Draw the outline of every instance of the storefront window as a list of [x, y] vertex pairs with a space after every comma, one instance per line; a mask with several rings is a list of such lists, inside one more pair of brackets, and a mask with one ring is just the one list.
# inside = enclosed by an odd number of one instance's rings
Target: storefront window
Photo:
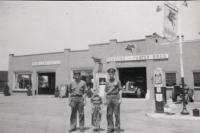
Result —
[[27, 89], [30, 85], [31, 87], [31, 74], [16, 74], [16, 82], [15, 89]]
[[198, 86], [199, 88], [200, 84], [200, 72], [195, 72], [193, 73], [194, 81], [194, 86], [197, 87]]
[[166, 78], [166, 86], [169, 86], [167, 87], [172, 86], [176, 85], [176, 73], [167, 73], [165, 74]]

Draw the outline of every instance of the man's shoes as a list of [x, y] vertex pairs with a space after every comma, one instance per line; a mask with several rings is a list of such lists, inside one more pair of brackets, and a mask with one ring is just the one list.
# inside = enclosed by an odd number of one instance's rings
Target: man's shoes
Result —
[[120, 128], [118, 128], [114, 131], [116, 131], [116, 133], [120, 133]]
[[72, 128], [74, 129], [71, 129], [67, 132], [71, 132], [76, 131], [76, 128]]
[[107, 133], [111, 133], [114, 132], [114, 129], [109, 129], [111, 130], [107, 130]]
[[99, 130], [96, 128], [93, 129], [94, 133], [95, 132]]

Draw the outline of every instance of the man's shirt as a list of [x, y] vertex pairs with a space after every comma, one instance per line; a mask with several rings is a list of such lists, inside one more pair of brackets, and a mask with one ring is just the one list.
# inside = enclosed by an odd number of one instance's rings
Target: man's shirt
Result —
[[105, 91], [107, 94], [108, 95], [116, 95], [120, 93], [118, 92], [122, 89], [121, 85], [121, 82], [120, 81], [115, 79], [112, 81], [109, 79], [107, 83], [106, 81], [106, 86]]
[[70, 96], [80, 96], [84, 95], [85, 92], [86, 94], [87, 89], [86, 82], [81, 80], [79, 82], [73, 81], [71, 82], [69, 88]]

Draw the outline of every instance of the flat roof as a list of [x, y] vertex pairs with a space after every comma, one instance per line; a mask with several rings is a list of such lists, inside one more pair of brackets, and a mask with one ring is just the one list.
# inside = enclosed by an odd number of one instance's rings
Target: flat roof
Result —
[[[135, 40], [131, 40], [121, 41], [117, 41], [117, 43], [122, 43], [135, 42], [145, 41], [147, 39], [137, 39]], [[101, 43], [93, 44], [89, 44], [89, 46], [93, 46], [104, 45], [109, 45], [109, 42], [105, 43]]]
[[[21, 55], [17, 55], [11, 54], [9, 54], [14, 56], [12, 57], [17, 57], [30, 56], [44, 55], [53, 54], [61, 54], [65, 52], [63, 51], [61, 52], [53, 52], [43, 53], [31, 54]], [[82, 50], [70, 50], [69, 48], [70, 52], [83, 52], [90, 51], [88, 49]]]
[[32, 56], [41, 55], [54, 54], [60, 54], [65, 52], [50, 52], [48, 53], [40, 53], [34, 54], [20, 55], [15, 55], [13, 54], [14, 57], [19, 57], [28, 56]]
[[69, 52], [88, 52], [90, 50], [86, 49], [82, 49], [84, 50], [72, 50]]

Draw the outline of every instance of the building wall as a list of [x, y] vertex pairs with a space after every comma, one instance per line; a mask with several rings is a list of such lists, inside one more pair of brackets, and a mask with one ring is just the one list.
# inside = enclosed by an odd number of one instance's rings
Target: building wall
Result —
[[6, 86], [8, 82], [8, 71], [0, 71], [0, 92], [4, 91], [3, 90]]
[[200, 58], [200, 41], [194, 41], [192, 42], [187, 42], [184, 44], [183, 51], [183, 61], [184, 67], [185, 73], [184, 71], [185, 79], [186, 83], [191, 87], [194, 88], [193, 77], [193, 72], [197, 72], [196, 71], [200, 72], [200, 60], [199, 62]]
[[[110, 67], [110, 66], [118, 68], [135, 67], [146, 67], [147, 79], [147, 89], [149, 89], [151, 94], [151, 99], [153, 99], [154, 98], [153, 79], [154, 70], [158, 67], [162, 68], [164, 72], [175, 72], [176, 74], [176, 80], [178, 85], [181, 81], [180, 80], [180, 62], [179, 43], [176, 41], [172, 43], [167, 42], [165, 39], [156, 36], [151, 36], [146, 38], [145, 40], [117, 42], [117, 40], [112, 40], [108, 43], [96, 45], [90, 45], [90, 52], [92, 56], [98, 57], [103, 59], [104, 67], [104, 71]], [[193, 71], [200, 71], [200, 62], [198, 62], [200, 55], [200, 42], [198, 39], [197, 41], [183, 42], [184, 63], [185, 81], [189, 88], [194, 88], [193, 77]], [[168, 59], [160, 60], [153, 60], [131, 61], [127, 61], [117, 62], [107, 63], [106, 61], [106, 57], [118, 56], [141, 55], [145, 55], [148, 54], [168, 54], [169, 58]], [[136, 46], [136, 50], [132, 53], [128, 51], [125, 49], [127, 45], [131, 45], [133, 44], [137, 45]], [[157, 38], [157, 43], [156, 41]]]
[[[37, 76], [38, 72], [55, 72], [57, 77], [56, 78], [56, 85], [58, 85], [64, 82], [63, 78], [64, 79], [67, 79], [66, 76], [61, 74], [61, 73], [65, 73], [65, 69], [61, 69], [66, 65], [63, 64], [67, 64], [64, 62], [67, 62], [64, 57], [64, 53], [62, 52], [58, 52], [60, 53], [41, 54], [31, 55], [22, 56], [18, 56], [10, 55], [9, 68], [9, 85], [13, 90], [15, 87], [15, 73], [23, 72], [32, 74], [32, 89], [35, 93], [35, 90], [37, 90]], [[48, 65], [42, 66], [44, 65], [33, 66], [32, 63], [35, 62], [40, 62], [42, 61], [60, 61], [61, 63], [62, 64], [52, 65]]]
[[92, 68], [94, 65], [94, 63], [88, 50], [83, 50], [81, 51], [71, 51], [69, 56], [70, 60], [70, 68]]
[[[42, 54], [22, 56], [18, 56], [10, 55], [9, 62], [9, 85], [12, 89], [14, 86], [14, 72], [27, 71], [33, 73], [33, 89], [37, 89], [37, 72], [56, 71], [56, 85], [68, 84], [72, 79], [72, 70], [94, 70], [97, 66], [94, 62], [91, 57], [96, 57], [102, 59], [103, 67], [103, 73], [110, 67], [122, 68], [131, 67], [146, 67], [147, 81], [147, 88], [150, 92], [151, 99], [154, 99], [153, 78], [154, 71], [157, 67], [161, 67], [165, 72], [176, 72], [177, 84], [181, 83], [180, 82], [180, 66], [179, 43], [175, 42], [171, 43], [168, 42], [164, 39], [157, 35], [151, 35], [153, 36], [148, 36], [144, 39], [118, 42], [116, 39], [111, 40], [107, 43], [101, 44], [89, 45], [89, 50], [72, 51], [69, 49], [65, 49], [64, 52], [55, 53], [47, 54]], [[185, 82], [190, 88], [194, 88], [193, 77], [193, 72], [200, 71], [200, 62], [198, 61], [200, 57], [200, 40], [194, 40], [192, 41], [187, 41], [183, 42], [183, 51], [184, 55], [183, 57], [185, 77]], [[106, 57], [119, 56], [142, 55], [146, 55], [149, 54], [167, 54], [169, 55], [168, 59], [156, 60], [144, 60], [132, 61], [110, 62], [106, 62]], [[32, 66], [32, 62], [44, 61], [47, 60], [60, 60], [61, 64], [57, 65], [39, 66]], [[134, 45], [136, 46], [135, 50], [131, 51], [125, 48], [129, 45]]]

